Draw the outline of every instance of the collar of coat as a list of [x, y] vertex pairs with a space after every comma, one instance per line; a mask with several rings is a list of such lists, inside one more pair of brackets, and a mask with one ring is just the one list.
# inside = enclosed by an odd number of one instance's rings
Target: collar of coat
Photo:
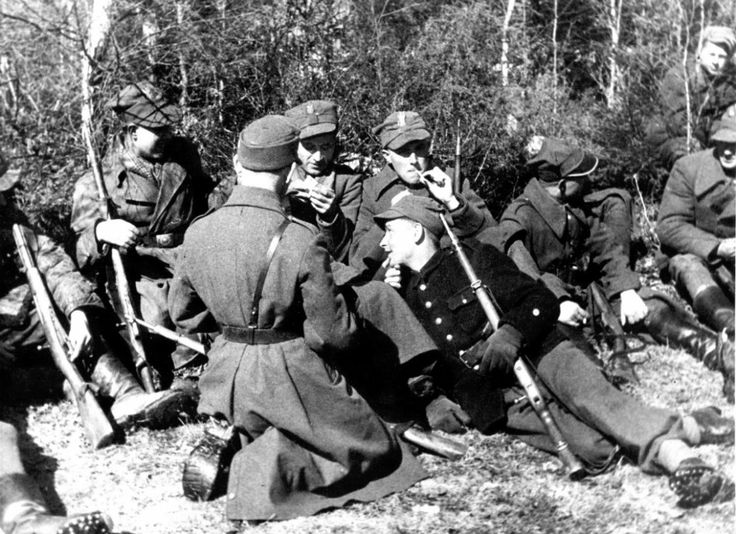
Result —
[[726, 175], [713, 148], [702, 152], [704, 161], [697, 166], [699, 170], [698, 177], [693, 186], [695, 197], [700, 198], [720, 184], [729, 185], [734, 181]]
[[[415, 192], [422, 191], [428, 193], [425, 186], [421, 184], [413, 185], [406, 184], [399, 176], [396, 172], [390, 165], [387, 164], [371, 179], [375, 185], [377, 193], [376, 195], [376, 199], [380, 198], [390, 189], [395, 186], [402, 186]], [[428, 168], [432, 168], [433, 164], [431, 160]]]
[[235, 185], [230, 196], [223, 206], [224, 207], [246, 206], [267, 209], [284, 213], [280, 197], [273, 191], [257, 187], [253, 187], [241, 185]]

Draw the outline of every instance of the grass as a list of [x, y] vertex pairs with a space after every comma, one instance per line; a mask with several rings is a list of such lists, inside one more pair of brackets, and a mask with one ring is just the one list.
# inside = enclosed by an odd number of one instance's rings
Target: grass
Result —
[[[431, 477], [404, 492], [373, 503], [360, 504], [306, 518], [249, 527], [254, 533], [387, 533], [398, 534], [431, 533], [605, 533], [616, 534], [671, 533], [724, 533], [734, 526], [734, 503], [708, 505], [692, 510], [678, 509], [665, 477], [646, 476], [634, 466], [621, 463], [610, 473], [573, 483], [562, 477], [559, 461], [504, 435], [483, 436], [473, 431], [458, 437], [470, 446], [468, 456], [455, 463], [424, 455], [420, 457]], [[181, 465], [207, 425], [196, 422], [165, 431], [138, 430], [128, 434], [126, 442], [96, 452], [89, 449], [74, 406], [60, 395], [59, 377], [46, 367], [33, 366], [14, 370], [8, 387], [3, 387], [0, 418], [12, 420], [21, 429], [25, 468], [39, 481], [54, 512], [104, 510], [114, 519], [117, 533], [152, 534], [224, 533], [231, 529], [225, 518], [223, 498], [205, 504], [188, 501], [181, 492]], [[726, 404], [720, 392], [723, 379], [680, 351], [652, 345], [633, 357], [644, 362], [637, 367], [642, 383], [629, 391], [651, 404], [673, 407], [684, 412], [704, 405], [716, 405], [733, 418], [734, 406]], [[698, 449], [699, 455], [735, 476], [733, 447], [703, 446]]]

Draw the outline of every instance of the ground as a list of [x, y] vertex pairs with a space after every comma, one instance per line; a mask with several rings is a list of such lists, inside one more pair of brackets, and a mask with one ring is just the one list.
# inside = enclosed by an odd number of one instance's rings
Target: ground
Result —
[[[407, 491], [369, 504], [358, 504], [308, 518], [245, 527], [256, 534], [285, 533], [487, 533], [609, 533], [613, 534], [670, 533], [722, 533], [734, 525], [734, 503], [707, 505], [694, 510], [680, 510], [665, 478], [643, 474], [633, 465], [621, 463], [610, 473], [576, 482], [565, 480], [558, 460], [503, 435], [483, 436], [473, 431], [458, 437], [470, 447], [466, 457], [454, 463], [426, 455], [419, 457], [431, 476]], [[58, 377], [46, 367], [35, 365], [15, 370], [9, 383], [3, 387], [0, 417], [12, 419], [25, 433], [22, 444], [27, 471], [39, 480], [52, 507], [56, 512], [102, 510], [112, 516], [119, 534], [163, 534], [226, 533], [231, 527], [224, 517], [224, 498], [202, 503], [189, 502], [183, 495], [181, 485], [182, 464], [208, 423], [190, 423], [165, 431], [137, 430], [128, 434], [126, 442], [96, 452], [89, 449], [75, 407], [61, 396]], [[732, 418], [735, 410], [721, 396], [722, 376], [709, 371], [685, 353], [651, 345], [633, 356], [642, 384], [629, 388], [631, 393], [651, 403], [684, 411], [715, 404]], [[698, 448], [698, 454], [727, 472], [733, 478], [736, 474], [733, 447], [706, 446]], [[32, 396], [30, 384], [44, 384], [42, 395], [35, 386]]]

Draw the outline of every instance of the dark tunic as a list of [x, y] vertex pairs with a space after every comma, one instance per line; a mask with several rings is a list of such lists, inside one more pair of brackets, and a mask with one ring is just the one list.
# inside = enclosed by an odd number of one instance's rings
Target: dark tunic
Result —
[[[336, 358], [351, 345], [355, 323], [334, 283], [324, 241], [316, 239], [313, 227], [292, 221], [285, 230], [265, 280], [258, 315], [258, 328], [282, 333], [286, 340], [264, 344], [245, 344], [225, 334], [218, 337], [209, 353], [210, 363], [200, 380], [201, 397], [200, 412], [225, 416], [241, 434], [246, 445], [235, 456], [230, 472], [227, 511], [229, 519], [285, 519], [309, 514], [353, 500], [370, 500], [405, 488], [425, 476], [418, 462], [323, 358]], [[173, 319], [188, 332], [248, 326], [257, 279], [273, 235], [285, 217], [278, 196], [266, 190], [237, 186], [222, 208], [194, 222], [187, 232], [169, 300]]]

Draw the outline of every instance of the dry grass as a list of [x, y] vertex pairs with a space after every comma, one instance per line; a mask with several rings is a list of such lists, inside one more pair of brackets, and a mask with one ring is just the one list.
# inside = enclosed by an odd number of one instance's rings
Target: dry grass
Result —
[[[664, 478], [645, 475], [632, 465], [620, 465], [611, 473], [575, 483], [561, 477], [557, 460], [503, 435], [485, 437], [473, 431], [461, 437], [470, 447], [468, 456], [455, 464], [425, 455], [420, 458], [432, 477], [407, 491], [370, 504], [359, 504], [313, 517], [252, 527], [252, 532], [269, 533], [479, 533], [492, 532], [505, 533], [719, 533], [729, 531], [734, 523], [734, 503], [711, 505], [688, 511], [678, 509]], [[129, 435], [126, 443], [95, 452], [88, 449], [74, 408], [54, 390], [28, 396], [28, 384], [46, 382], [38, 379], [39, 367], [15, 370], [11, 388], [4, 388], [0, 416], [9, 418], [26, 431], [22, 442], [27, 468], [41, 483], [52, 507], [57, 511], [104, 510], [114, 518], [117, 533], [154, 534], [224, 533], [229, 530], [222, 499], [209, 503], [193, 503], [183, 498], [180, 480], [182, 462], [203, 431], [204, 423], [190, 424], [166, 431], [139, 430]], [[722, 400], [720, 375], [708, 371], [684, 353], [656, 346], [634, 356], [647, 360], [637, 369], [643, 382], [631, 392], [653, 404], [675, 407], [683, 411], [713, 403], [733, 418], [734, 408]], [[736, 477], [733, 448], [706, 446], [699, 449], [701, 455]]]

